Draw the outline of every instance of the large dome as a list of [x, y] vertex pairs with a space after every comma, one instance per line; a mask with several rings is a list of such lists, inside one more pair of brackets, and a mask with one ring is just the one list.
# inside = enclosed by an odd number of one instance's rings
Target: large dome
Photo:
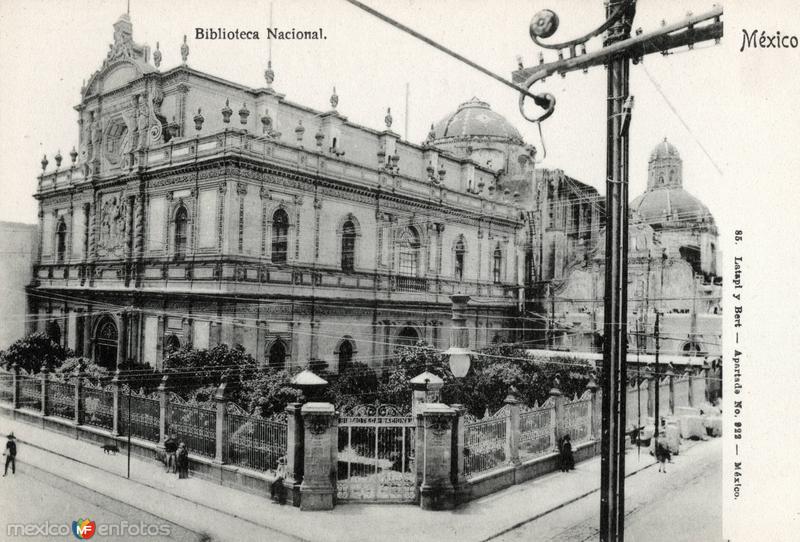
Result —
[[435, 140], [450, 139], [465, 139], [473, 137], [481, 137], [498, 138], [522, 141], [522, 137], [516, 128], [506, 119], [501, 115], [491, 110], [489, 104], [474, 97], [469, 101], [462, 103], [455, 112], [448, 115], [436, 124], [434, 128]]
[[680, 155], [676, 147], [668, 141], [665, 136], [664, 140], [655, 146], [651, 153], [649, 161], [662, 160], [670, 158], [680, 159]]
[[698, 199], [682, 188], [672, 187], [664, 187], [649, 190], [636, 198], [630, 203], [630, 210], [638, 214], [645, 223], [653, 225], [662, 224], [667, 221], [677, 222], [682, 221], [700, 222], [704, 220], [709, 221], [713, 218], [708, 208]]

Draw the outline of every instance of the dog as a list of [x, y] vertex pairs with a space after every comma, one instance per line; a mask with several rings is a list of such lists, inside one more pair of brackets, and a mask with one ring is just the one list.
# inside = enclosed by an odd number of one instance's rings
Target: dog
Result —
[[112, 454], [116, 455], [119, 451], [119, 447], [115, 444], [111, 443], [108, 443], [101, 446], [105, 454]]

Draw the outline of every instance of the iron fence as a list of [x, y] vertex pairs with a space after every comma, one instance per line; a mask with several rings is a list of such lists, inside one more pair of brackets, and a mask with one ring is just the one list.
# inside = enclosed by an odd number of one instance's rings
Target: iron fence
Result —
[[[158, 442], [160, 437], [159, 432], [160, 408], [159, 401], [157, 400], [139, 396], [129, 396], [125, 395], [120, 397], [120, 414], [119, 418], [120, 434], [124, 435], [128, 435], [129, 431], [131, 436], [154, 442]], [[129, 400], [130, 402], [130, 412], [129, 409]]]
[[554, 438], [555, 425], [554, 421], [555, 409], [552, 407], [545, 407], [520, 412], [519, 427], [520, 434], [519, 443], [519, 454], [522, 459], [551, 451], [555, 447]]
[[20, 374], [19, 377], [19, 407], [23, 408], [27, 408], [35, 410], [41, 410], [41, 378]]
[[580, 442], [587, 440], [591, 437], [591, 399], [579, 399], [564, 404], [564, 423], [565, 429], [570, 436], [573, 445]]
[[465, 425], [464, 446], [464, 467], [466, 476], [470, 477], [503, 465], [506, 461], [506, 419], [504, 415], [489, 418]]
[[83, 398], [83, 423], [91, 425], [109, 430], [113, 430], [113, 422], [114, 416], [113, 393], [102, 389], [85, 386], [82, 388]]
[[13, 400], [13, 380], [14, 376], [11, 372], [0, 370], [0, 401], [9, 402], [10, 404]]
[[203, 407], [199, 405], [168, 402], [166, 410], [166, 434], [175, 435], [178, 441], [185, 443], [189, 452], [215, 458], [216, 444], [216, 410]]
[[228, 413], [226, 421], [226, 432], [227, 436], [226, 451], [228, 463], [259, 470], [268, 470], [276, 468], [280, 457], [286, 455], [287, 449], [287, 423], [236, 414]]
[[68, 419], [73, 420], [75, 416], [75, 386], [70, 383], [56, 381], [50, 380], [47, 389], [48, 414]]

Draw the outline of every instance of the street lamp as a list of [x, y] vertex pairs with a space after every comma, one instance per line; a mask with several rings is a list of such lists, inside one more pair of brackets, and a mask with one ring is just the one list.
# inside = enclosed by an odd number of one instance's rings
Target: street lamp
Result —
[[471, 358], [472, 352], [468, 348], [456, 347], [451, 347], [442, 354], [449, 357], [449, 367], [454, 377], [459, 378], [463, 378], [468, 374], [471, 364]]
[[292, 386], [298, 388], [301, 392], [305, 400], [308, 401], [319, 397], [322, 389], [329, 384], [328, 382], [311, 371], [307, 369], [305, 369], [293, 377], [291, 381]]
[[465, 326], [467, 305], [470, 299], [470, 295], [459, 294], [455, 294], [450, 297], [452, 304], [451, 335], [450, 348], [442, 353], [449, 357], [449, 366], [452, 373], [456, 378], [462, 378], [466, 376], [470, 370], [472, 352], [468, 349], [468, 330]]

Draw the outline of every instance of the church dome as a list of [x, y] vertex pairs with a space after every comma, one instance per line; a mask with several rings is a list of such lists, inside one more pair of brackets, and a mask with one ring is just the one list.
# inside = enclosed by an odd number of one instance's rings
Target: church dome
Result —
[[522, 141], [519, 131], [503, 116], [491, 110], [489, 104], [475, 97], [470, 100], [461, 104], [456, 111], [448, 115], [436, 124], [433, 131], [436, 140], [449, 139], [468, 139], [474, 137], [483, 137]]
[[649, 161], [652, 162], [658, 160], [662, 160], [671, 158], [680, 160], [680, 155], [677, 149], [674, 145], [667, 141], [666, 136], [663, 141], [658, 144], [651, 152]]

